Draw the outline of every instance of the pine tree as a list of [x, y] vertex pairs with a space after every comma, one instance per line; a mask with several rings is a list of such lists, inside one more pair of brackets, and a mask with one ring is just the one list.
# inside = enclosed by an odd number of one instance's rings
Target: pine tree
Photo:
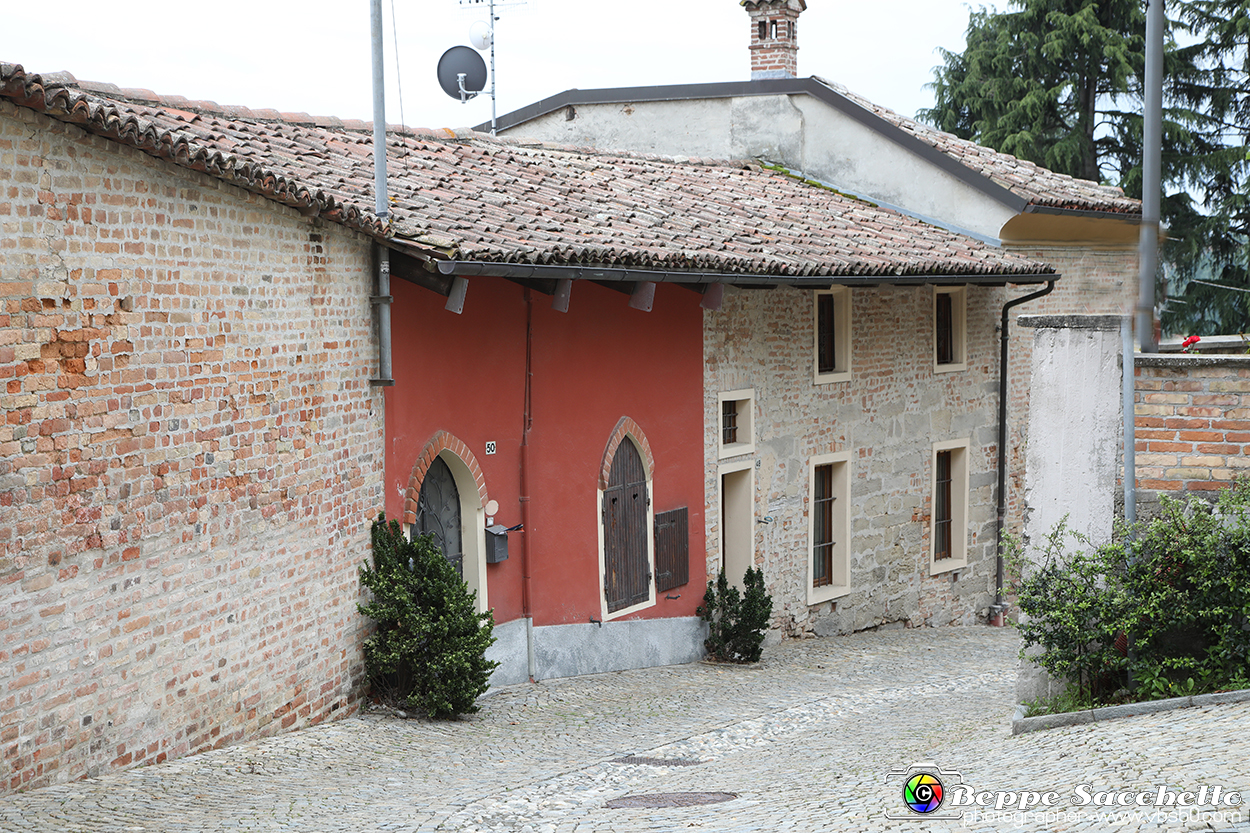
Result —
[[941, 51], [945, 64], [935, 70], [935, 107], [919, 115], [941, 129], [1053, 170], [1088, 180], [1102, 180], [1101, 164], [1122, 165], [1117, 140], [1098, 131], [1100, 123], [1121, 116], [1120, 105], [1136, 96], [1144, 60], [1144, 13], [1137, 0], [1013, 0], [1014, 12], [975, 11], [971, 14], [964, 53]]
[[429, 535], [409, 541], [396, 521], [380, 517], [372, 526], [373, 569], [361, 565], [360, 580], [372, 593], [372, 601], [358, 606], [360, 613], [377, 621], [377, 631], [365, 641], [364, 652], [367, 671], [375, 692], [386, 700], [437, 718], [477, 712], [476, 698], [488, 689], [490, 672], [499, 664], [485, 659], [484, 652], [494, 642], [492, 613], [477, 614], [473, 595]]
[[1250, 242], [1250, 164], [1247, 160], [1250, 129], [1250, 5], [1243, 0], [1191, 0], [1176, 7], [1193, 43], [1185, 49], [1192, 71], [1170, 79], [1169, 90], [1173, 98], [1198, 116], [1188, 137], [1187, 152], [1172, 160], [1173, 177], [1181, 187], [1165, 200], [1165, 216], [1169, 221], [1171, 239], [1165, 249], [1174, 298], [1165, 305], [1162, 317], [1165, 330], [1189, 334], [1250, 332], [1250, 271], [1247, 260], [1247, 247]]
[[[1142, 118], [1141, 110], [1145, 20], [1143, 4], [1126, 0], [1011, 0], [1009, 12], [972, 12], [963, 53], [942, 52], [944, 64], [935, 70], [935, 107], [919, 115], [941, 129], [1065, 174], [1121, 186], [1129, 196], [1141, 197]], [[1247, 46], [1250, 23], [1246, 0], [1173, 0], [1166, 8], [1169, 20], [1165, 51], [1165, 119], [1163, 135], [1164, 221], [1170, 235], [1162, 254], [1167, 281], [1159, 282], [1162, 313], [1164, 331], [1206, 335], [1250, 328], [1250, 295], [1236, 289], [1250, 289], [1246, 258], [1248, 224], [1246, 138], [1250, 117]]]

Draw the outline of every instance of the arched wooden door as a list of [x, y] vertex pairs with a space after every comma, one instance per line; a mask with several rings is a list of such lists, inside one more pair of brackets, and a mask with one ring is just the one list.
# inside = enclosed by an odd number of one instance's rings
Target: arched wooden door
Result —
[[427, 471], [419, 495], [415, 526], [418, 532], [433, 534], [435, 544], [441, 549], [458, 573], [463, 578], [462, 528], [460, 497], [451, 470], [441, 458], [436, 458]]
[[649, 568], [648, 543], [649, 536], [647, 478], [642, 459], [633, 443], [627, 440], [620, 443], [613, 458], [608, 484], [603, 497], [603, 514], [605, 573], [605, 595], [609, 613], [649, 600], [651, 576]]

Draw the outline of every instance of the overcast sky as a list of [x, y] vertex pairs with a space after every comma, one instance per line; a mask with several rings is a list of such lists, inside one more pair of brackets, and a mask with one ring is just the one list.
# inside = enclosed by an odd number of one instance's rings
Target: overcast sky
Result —
[[[0, 61], [20, 63], [30, 72], [69, 71], [79, 78], [230, 104], [350, 118], [371, 119], [369, 0], [255, 0], [251, 3], [203, 4], [116, 0], [56, 0], [50, 3], [7, 3], [0, 29]], [[748, 15], [736, 0], [530, 0], [522, 5], [498, 5], [496, 26], [497, 106], [500, 115], [565, 89], [748, 80]], [[821, 75], [907, 116], [933, 103], [926, 85], [940, 59], [938, 47], [961, 51], [970, 8], [963, 0], [811, 0], [799, 20], [799, 75]], [[457, 127], [489, 121], [491, 109], [487, 94], [463, 105], [445, 96], [434, 79], [438, 58], [448, 47], [468, 43], [471, 24], [489, 17], [483, 7], [462, 9], [462, 0], [385, 0], [388, 121], [399, 123], [401, 102], [396, 80], [402, 88], [402, 121], [414, 127]]]

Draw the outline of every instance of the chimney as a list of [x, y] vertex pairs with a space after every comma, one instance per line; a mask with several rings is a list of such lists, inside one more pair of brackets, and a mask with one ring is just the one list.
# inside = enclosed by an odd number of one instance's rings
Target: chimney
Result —
[[807, 8], [805, 0], [741, 0], [741, 5], [747, 9], [751, 22], [750, 54], [751, 58], [751, 80], [774, 78], [788, 78], [797, 76], [797, 40], [796, 27], [798, 15]]

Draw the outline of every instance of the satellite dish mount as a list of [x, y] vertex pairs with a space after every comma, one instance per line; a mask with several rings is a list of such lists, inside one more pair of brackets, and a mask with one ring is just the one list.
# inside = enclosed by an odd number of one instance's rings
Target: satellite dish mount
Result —
[[439, 60], [437, 71], [438, 81], [443, 91], [451, 97], [465, 103], [473, 98], [485, 88], [487, 77], [486, 63], [478, 52], [468, 46], [454, 46], [446, 51]]

